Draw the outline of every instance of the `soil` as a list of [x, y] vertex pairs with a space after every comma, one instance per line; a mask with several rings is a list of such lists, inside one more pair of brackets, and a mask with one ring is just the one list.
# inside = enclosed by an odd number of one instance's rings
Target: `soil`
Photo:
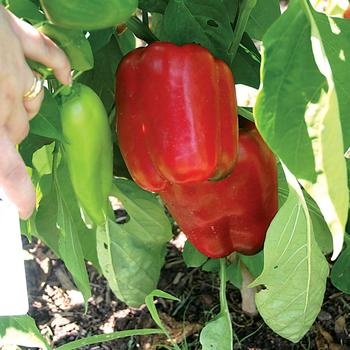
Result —
[[[61, 261], [56, 258], [41, 242], [34, 242], [26, 247], [32, 258], [26, 264], [31, 307], [30, 314], [36, 321], [41, 333], [47, 337], [54, 347], [91, 335], [112, 332], [118, 330], [155, 327], [155, 326], [145, 306], [138, 309], [130, 308], [116, 298], [109, 289], [105, 279], [99, 275], [92, 266], [88, 265], [93, 296], [90, 300], [88, 312], [84, 313], [81, 293], [76, 291], [69, 274]], [[204, 272], [199, 269], [190, 269], [185, 266], [179, 249], [184, 244], [181, 238], [169, 245], [165, 266], [162, 271], [158, 288], [178, 297], [181, 301], [177, 302], [160, 299], [155, 301], [162, 320], [175, 340], [180, 344], [186, 340], [187, 349], [192, 350], [200, 349], [199, 338], [200, 328], [218, 312], [219, 304], [219, 282], [216, 274]], [[321, 312], [312, 328], [298, 344], [294, 344], [276, 335], [267, 327], [259, 316], [252, 317], [243, 313], [240, 307], [241, 299], [239, 290], [228, 283], [228, 299], [235, 335], [234, 349], [254, 350], [283, 349], [306, 349], [329, 350], [350, 349], [349, 323], [350, 307], [350, 297], [338, 291], [329, 283]], [[127, 338], [107, 343], [82, 347], [81, 349], [97, 350], [101, 349], [134, 350], [138, 349], [145, 350], [166, 349], [158, 344], [168, 344], [166, 339], [158, 336]]]

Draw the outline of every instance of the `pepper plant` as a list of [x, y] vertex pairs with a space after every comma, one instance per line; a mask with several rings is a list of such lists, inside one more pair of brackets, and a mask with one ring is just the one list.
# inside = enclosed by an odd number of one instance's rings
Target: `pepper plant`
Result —
[[[18, 148], [37, 189], [37, 207], [33, 216], [22, 224], [23, 235], [40, 238], [65, 264], [84, 298], [86, 309], [91, 293], [85, 262], [89, 261], [106, 278], [113, 293], [121, 300], [134, 308], [146, 303], [158, 328], [118, 332], [108, 335], [91, 337], [61, 346], [62, 350], [133, 335], [167, 333], [156, 312], [152, 298], [176, 298], [156, 289], [161, 269], [165, 260], [166, 244], [171, 238], [171, 225], [164, 209], [164, 203], [194, 245], [186, 244], [183, 257], [188, 266], [208, 266], [208, 256], [222, 259], [210, 261], [220, 274], [220, 313], [201, 330], [200, 341], [203, 349], [233, 349], [235, 340], [225, 293], [227, 280], [240, 288], [242, 284], [243, 263], [254, 279], [249, 288], [262, 287], [255, 295], [256, 306], [267, 325], [281, 336], [296, 344], [311, 327], [321, 308], [328, 278], [341, 292], [350, 293], [350, 241], [348, 236], [350, 119], [347, 112], [350, 101], [350, 21], [342, 16], [349, 5], [347, 0], [329, 0], [326, 6], [319, 0], [291, 0], [285, 12], [281, 13], [279, 0], [139, 0], [69, 1], [57, 0], [3, 0], [3, 4], [17, 16], [29, 22], [55, 41], [66, 53], [72, 65], [74, 83], [72, 87], [62, 87], [47, 68], [33, 62], [27, 62], [46, 79], [45, 99], [38, 115], [31, 122], [29, 136]], [[0, 345], [13, 344], [51, 349], [49, 342], [41, 336], [30, 316], [0, 318]], [[257, 97], [253, 106], [236, 105], [235, 94], [243, 85], [256, 89]], [[110, 200], [113, 196], [127, 212], [130, 220], [124, 224], [116, 224]]]

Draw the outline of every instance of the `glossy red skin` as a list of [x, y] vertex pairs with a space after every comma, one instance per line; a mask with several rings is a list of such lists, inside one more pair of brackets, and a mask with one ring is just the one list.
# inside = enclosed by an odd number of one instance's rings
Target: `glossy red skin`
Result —
[[350, 4], [347, 9], [345, 11], [343, 15], [343, 18], [349, 19], [350, 17]]
[[234, 81], [229, 67], [222, 61], [214, 58], [208, 50], [198, 45], [190, 44], [179, 46], [165, 42], [156, 42], [145, 48], [136, 49], [123, 58], [116, 75], [117, 133], [120, 148], [130, 173], [136, 183], [146, 190], [157, 192], [165, 188], [168, 183], [188, 183], [215, 178], [222, 178], [231, 172], [237, 159], [238, 137], [238, 122]]
[[255, 128], [240, 129], [239, 146], [239, 154], [237, 163], [231, 175], [225, 179], [217, 182], [207, 181], [191, 184], [168, 184], [165, 190], [159, 193], [162, 199], [180, 227], [194, 246], [205, 255], [212, 258], [224, 257], [236, 251], [248, 255], [257, 253], [263, 246], [267, 230], [278, 209], [277, 172], [275, 158], [262, 139]]

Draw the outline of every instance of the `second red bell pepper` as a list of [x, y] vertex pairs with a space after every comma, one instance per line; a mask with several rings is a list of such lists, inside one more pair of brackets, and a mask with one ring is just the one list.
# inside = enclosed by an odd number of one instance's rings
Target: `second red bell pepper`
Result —
[[116, 77], [117, 133], [120, 148], [132, 178], [144, 189], [156, 192], [165, 188], [168, 183], [188, 183], [226, 177], [232, 170], [237, 158], [238, 136], [238, 121], [234, 81], [230, 69], [224, 62], [213, 57], [207, 49], [195, 44], [180, 46], [165, 42], [155, 42], [147, 47], [134, 50], [125, 57], [119, 65]]
[[275, 157], [264, 142], [252, 123], [244, 122], [244, 127], [240, 129], [239, 146], [239, 154], [237, 163], [231, 175], [222, 181], [206, 181], [190, 184], [168, 184], [164, 190], [159, 194], [172, 215], [193, 245], [206, 256], [213, 258], [218, 258], [226, 256], [235, 251], [248, 255], [256, 253], [262, 248], [267, 230], [278, 208], [277, 173]]

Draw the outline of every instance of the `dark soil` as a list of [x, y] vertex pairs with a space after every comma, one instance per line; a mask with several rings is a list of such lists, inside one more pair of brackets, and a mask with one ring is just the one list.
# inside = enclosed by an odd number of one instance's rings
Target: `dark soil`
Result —
[[[129, 329], [146, 328], [155, 326], [146, 308], [134, 309], [117, 300], [108, 287], [105, 280], [92, 267], [88, 266], [93, 295], [89, 303], [89, 311], [84, 315], [81, 293], [75, 291], [69, 275], [62, 262], [54, 257], [46, 247], [37, 242], [26, 247], [34, 258], [26, 263], [31, 306], [30, 315], [35, 319], [40, 330], [54, 346], [91, 335]], [[188, 269], [184, 264], [179, 250], [173, 245], [169, 245], [166, 263], [161, 274], [159, 288], [180, 298], [180, 302], [157, 300], [157, 308], [163, 321], [167, 326], [174, 339], [180, 343], [187, 337], [188, 350], [200, 349], [199, 336], [201, 327], [218, 312], [219, 303], [217, 274], [203, 272], [199, 269]], [[338, 291], [329, 282], [322, 310], [312, 328], [298, 344], [292, 344], [273, 333], [258, 316], [254, 318], [243, 313], [240, 308], [241, 299], [239, 290], [228, 284], [228, 298], [235, 335], [235, 349], [265, 350], [269, 349], [311, 349], [326, 350], [350, 349], [349, 325], [350, 305], [350, 297]], [[103, 344], [93, 345], [82, 348], [93, 350], [103, 349], [132, 350], [140, 349], [144, 350], [163, 349], [156, 344], [167, 344], [166, 339], [158, 336], [149, 336], [124, 339]]]

